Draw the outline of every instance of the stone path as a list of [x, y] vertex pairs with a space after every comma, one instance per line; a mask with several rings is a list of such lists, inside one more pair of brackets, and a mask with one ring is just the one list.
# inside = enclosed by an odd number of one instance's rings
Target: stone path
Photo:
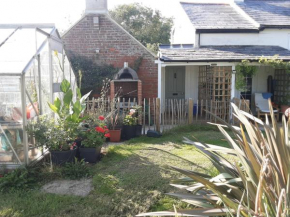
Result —
[[48, 193], [63, 195], [72, 195], [85, 197], [86, 196], [93, 190], [92, 179], [83, 179], [81, 180], [59, 180], [51, 182], [43, 186], [42, 189], [43, 192]]

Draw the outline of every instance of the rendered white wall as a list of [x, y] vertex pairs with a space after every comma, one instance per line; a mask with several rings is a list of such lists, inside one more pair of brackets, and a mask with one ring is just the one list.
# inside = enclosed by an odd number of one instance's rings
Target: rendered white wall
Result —
[[190, 20], [183, 9], [179, 3], [179, 7], [175, 8], [176, 14], [178, 14], [174, 21], [174, 25], [171, 37], [171, 44], [194, 44], [195, 42], [195, 30]]
[[225, 33], [205, 34], [201, 34], [200, 41], [201, 46], [216, 45], [273, 45], [280, 46], [287, 49], [290, 49], [290, 30], [280, 29], [282, 30], [276, 29], [269, 29], [262, 31], [259, 33], [240, 33], [236, 34], [232, 33]]
[[199, 70], [199, 66], [186, 66], [185, 84], [185, 99], [187, 99], [191, 98], [195, 100], [199, 99], [198, 98], [198, 82]]

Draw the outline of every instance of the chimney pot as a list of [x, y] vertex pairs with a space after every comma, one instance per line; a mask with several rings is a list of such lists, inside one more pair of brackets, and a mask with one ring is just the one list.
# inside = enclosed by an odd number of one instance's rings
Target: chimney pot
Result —
[[107, 0], [86, 0], [86, 5], [85, 14], [103, 14], [108, 13]]

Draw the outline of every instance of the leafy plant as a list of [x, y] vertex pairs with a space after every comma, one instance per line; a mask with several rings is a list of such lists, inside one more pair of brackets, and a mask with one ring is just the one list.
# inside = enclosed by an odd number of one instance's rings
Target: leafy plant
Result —
[[90, 176], [90, 172], [88, 166], [85, 162], [84, 160], [78, 161], [76, 158], [75, 163], [67, 163], [62, 167], [61, 172], [62, 176], [67, 179], [76, 180], [83, 178], [87, 178]]
[[282, 105], [289, 105], [290, 98], [290, 94], [289, 94], [285, 96], [284, 96], [281, 102], [279, 103]]
[[259, 59], [259, 63], [261, 64], [270, 66], [276, 69], [283, 69], [288, 73], [290, 73], [290, 62], [285, 62], [281, 59], [277, 59], [279, 58], [279, 55], [274, 55], [273, 57], [269, 58], [262, 57]]
[[12, 171], [4, 175], [4, 177], [0, 178], [0, 192], [6, 192], [18, 190], [27, 190], [35, 188], [40, 178], [39, 174], [40, 174], [39, 168], [20, 168]]
[[255, 66], [250, 66], [249, 64], [249, 60], [243, 60], [241, 63], [236, 66], [236, 83], [235, 85], [237, 90], [245, 92], [248, 91], [247, 86], [246, 77], [250, 77], [254, 76], [257, 72], [257, 67]]
[[[211, 177], [206, 174], [174, 167], [173, 169], [185, 175], [187, 177], [174, 181], [174, 186], [187, 192], [185, 193], [171, 193], [169, 195], [179, 198], [183, 201], [194, 205], [201, 209], [183, 210], [179, 210], [177, 215], [219, 216], [227, 214], [233, 216], [255, 217], [289, 216], [290, 166], [290, 158], [289, 125], [283, 116], [282, 127], [278, 127], [270, 100], [269, 101], [270, 113], [272, 125], [269, 124], [268, 118], [266, 115], [266, 123], [245, 112], [240, 110], [232, 103], [234, 114], [241, 123], [240, 129], [235, 128], [217, 117], [227, 128], [231, 129], [234, 135], [230, 136], [223, 125], [218, 125], [219, 131], [220, 129], [231, 148], [220, 147], [199, 142], [195, 142], [185, 138], [184, 142], [193, 145], [203, 154], [208, 158], [219, 172], [219, 176]], [[139, 214], [139, 216], [158, 216], [160, 213]], [[162, 216], [174, 216], [175, 212], [163, 212]], [[228, 160], [221, 153], [234, 156], [232, 161]]]
[[89, 58], [84, 56], [78, 55], [74, 53], [70, 55], [70, 61], [75, 72], [81, 71], [82, 73], [80, 77], [80, 74], [76, 74], [76, 77], [81, 85], [81, 89], [82, 93], [85, 93], [93, 89], [93, 93], [99, 93], [100, 90], [102, 86], [103, 80], [108, 79], [106, 78], [112, 79], [114, 75], [118, 72], [119, 68], [114, 67], [113, 65], [105, 64], [99, 64], [95, 61]]
[[26, 129], [27, 133], [35, 138], [36, 142], [37, 145], [42, 146], [48, 143], [48, 134], [49, 130], [53, 127], [53, 123], [51, 119], [46, 116], [41, 116], [37, 119], [35, 119], [31, 121], [29, 121], [26, 127]]
[[105, 138], [109, 138], [110, 136], [109, 131], [107, 127], [104, 123], [105, 118], [103, 116], [99, 116], [100, 123], [99, 123], [97, 127], [87, 129], [84, 134], [84, 139], [82, 142], [82, 146], [86, 148], [90, 148], [101, 147], [103, 144], [105, 140]]
[[124, 119], [124, 125], [126, 125], [133, 126], [137, 124], [137, 117], [135, 117], [136, 111], [135, 109], [130, 109], [130, 110], [129, 114], [126, 115]]
[[48, 102], [48, 104], [51, 110], [59, 116], [59, 118], [64, 120], [70, 122], [80, 123], [84, 118], [81, 117], [86, 107], [85, 101], [88, 97], [90, 94], [90, 92], [86, 94], [82, 97], [79, 89], [77, 87], [77, 98], [75, 102], [73, 99], [73, 91], [71, 88], [70, 82], [65, 79], [61, 82], [60, 88], [63, 94], [63, 99], [56, 98], [54, 101], [54, 105]]

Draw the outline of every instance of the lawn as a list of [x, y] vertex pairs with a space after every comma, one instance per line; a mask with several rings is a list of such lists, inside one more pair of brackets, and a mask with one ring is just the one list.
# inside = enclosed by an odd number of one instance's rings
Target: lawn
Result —
[[[94, 189], [88, 197], [64, 196], [41, 193], [38, 189], [27, 191], [18, 191], [2, 194], [0, 196], [0, 216], [67, 216], [133, 216], [141, 212], [163, 210], [172, 210], [173, 206], [185, 208], [187, 205], [171, 198], [163, 194], [174, 190], [169, 184], [172, 179], [180, 177], [181, 175], [171, 170], [169, 166], [175, 166], [205, 172], [211, 175], [215, 175], [215, 171], [210, 162], [193, 147], [182, 142], [184, 136], [189, 138], [207, 143], [225, 146], [228, 144], [223, 140], [222, 134], [215, 127], [204, 125], [198, 126], [182, 127], [169, 131], [160, 138], [152, 138], [142, 137], [131, 140], [122, 145], [109, 147], [106, 154], [99, 163], [90, 167], [90, 175], [92, 173]], [[47, 178], [44, 182], [51, 180], [53, 176], [46, 172]]]

